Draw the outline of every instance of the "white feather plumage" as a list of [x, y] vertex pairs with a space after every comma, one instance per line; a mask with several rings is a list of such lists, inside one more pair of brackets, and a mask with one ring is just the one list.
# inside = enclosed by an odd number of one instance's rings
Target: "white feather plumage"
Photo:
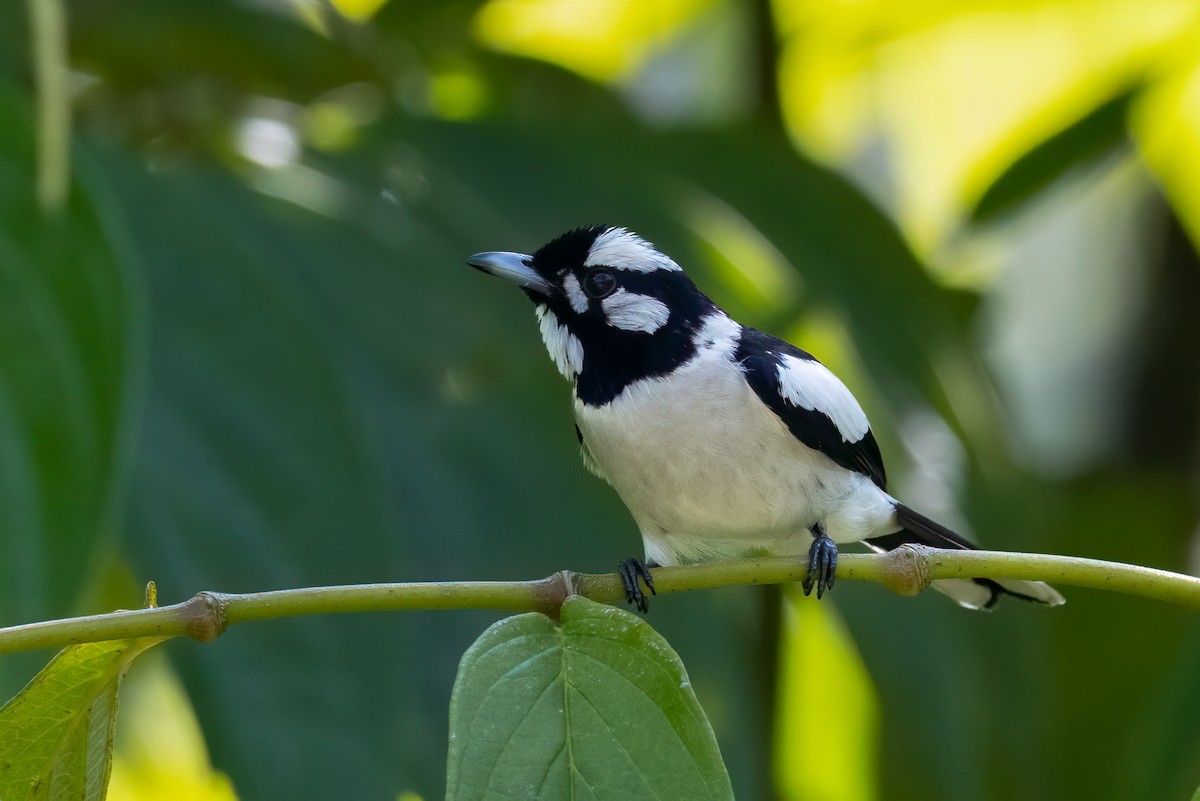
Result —
[[666, 324], [670, 316], [668, 306], [658, 299], [622, 288], [600, 302], [608, 323], [623, 330], [653, 333]]
[[561, 374], [571, 381], [582, 371], [584, 356], [583, 348], [578, 338], [568, 330], [566, 326], [559, 323], [557, 316], [544, 305], [538, 305], [535, 310], [544, 344], [551, 357]]
[[589, 267], [602, 265], [618, 269], [648, 272], [659, 270], [681, 271], [680, 266], [644, 239], [623, 228], [612, 228], [597, 236], [589, 251], [584, 265]]
[[567, 272], [563, 279], [563, 284], [564, 290], [573, 311], [577, 314], [583, 314], [587, 312], [589, 304], [588, 299], [582, 288], [578, 279], [574, 273]]
[[821, 412], [831, 419], [846, 442], [852, 443], [860, 441], [870, 429], [867, 417], [854, 397], [841, 381], [823, 365], [818, 362], [784, 354], [782, 358], [778, 373], [780, 395], [796, 406], [807, 410]]
[[761, 401], [731, 360], [742, 328], [722, 313], [712, 314], [696, 337], [699, 349], [694, 358], [668, 375], [634, 382], [611, 402], [599, 408], [575, 402], [576, 419], [592, 460], [630, 508], [645, 540], [647, 558], [662, 565], [762, 552], [804, 554], [812, 541], [809, 527], [821, 520], [834, 541], [851, 542], [895, 530], [892, 500], [864, 475], [843, 469], [792, 436], [780, 419]]

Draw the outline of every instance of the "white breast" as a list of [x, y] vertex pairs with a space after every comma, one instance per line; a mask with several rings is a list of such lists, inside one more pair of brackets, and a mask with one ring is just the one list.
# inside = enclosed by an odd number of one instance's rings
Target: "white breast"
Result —
[[588, 407], [576, 401], [575, 416], [593, 460], [633, 513], [645, 538], [648, 558], [661, 564], [734, 556], [758, 550], [801, 553], [810, 543], [809, 527], [819, 520], [836, 541], [855, 541], [874, 533], [892, 513], [887, 497], [864, 476], [845, 469], [799, 442], [773, 412], [761, 402], [732, 358], [741, 328], [722, 313], [707, 319], [697, 356], [668, 376], [636, 382], [603, 407]]

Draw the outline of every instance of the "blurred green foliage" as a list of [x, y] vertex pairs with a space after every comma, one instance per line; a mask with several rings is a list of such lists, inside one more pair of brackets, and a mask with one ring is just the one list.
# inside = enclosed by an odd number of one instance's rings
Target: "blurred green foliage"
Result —
[[[525, 304], [461, 265], [473, 251], [533, 248], [567, 227], [601, 221], [631, 226], [670, 253], [741, 320], [796, 339], [845, 376], [875, 422], [897, 494], [992, 545], [1194, 569], [1200, 410], [1200, 327], [1190, 153], [1196, 22], [1182, 5], [1072, 2], [863, 4], [684, 2], [664, 4], [402, 0], [374, 3], [316, 3], [165, 0], [77, 0], [66, 4], [75, 120], [70, 204], [48, 215], [35, 205], [36, 96], [25, 4], [0, 4], [0, 11], [0, 427], [0, 625], [136, 603], [122, 570], [159, 581], [165, 602], [205, 589], [240, 591], [340, 582], [537, 577], [562, 568], [606, 570], [641, 547], [620, 501], [578, 465], [566, 389], [548, 364]], [[1179, 609], [1080, 591], [1055, 612], [1007, 603], [993, 615], [970, 615], [934, 597], [902, 601], [875, 588], [845, 586], [833, 595], [845, 629], [818, 620], [802, 636], [777, 595], [752, 588], [658, 600], [651, 620], [684, 660], [740, 798], [820, 798], [827, 785], [797, 781], [791, 760], [812, 764], [824, 722], [804, 714], [801, 664], [829, 658], [867, 668], [853, 704], [814, 707], [843, 716], [838, 743], [877, 739], [873, 781], [833, 783], [837, 798], [1020, 799], [1184, 798], [1200, 780], [1200, 624]], [[215, 645], [169, 644], [213, 757], [244, 799], [442, 795], [449, 694], [459, 656], [495, 616], [445, 613], [300, 620], [236, 629]], [[1094, 17], [1078, 59], [1062, 57], [1051, 34]], [[0, 680], [6, 698], [34, 673], [32, 661], [4, 659]], [[805, 727], [790, 753], [776, 726]], [[1012, 71], [1035, 53], [1038, 75]]]

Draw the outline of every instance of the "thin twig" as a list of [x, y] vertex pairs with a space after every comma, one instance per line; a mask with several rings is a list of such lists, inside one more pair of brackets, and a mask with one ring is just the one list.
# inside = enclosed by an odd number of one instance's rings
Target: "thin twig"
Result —
[[[554, 617], [566, 596], [579, 594], [600, 602], [620, 602], [625, 594], [616, 574], [582, 574], [564, 571], [540, 580], [507, 582], [452, 582], [376, 584], [318, 587], [243, 594], [202, 592], [187, 601], [174, 605], [27, 624], [0, 629], [0, 654], [66, 646], [79, 643], [152, 636], [186, 636], [206, 642], [217, 638], [227, 627], [241, 622], [323, 614], [384, 611], [469, 609], [517, 612], [539, 611]], [[874, 581], [901, 595], [917, 595], [933, 580], [976, 577], [1037, 580], [1100, 589], [1200, 607], [1200, 578], [1140, 566], [1058, 555], [979, 551], [952, 551], [907, 545], [885, 554], [843, 554], [836, 573], [839, 581]], [[794, 557], [768, 557], [652, 570], [658, 595], [748, 584], [776, 584], [803, 580], [806, 564]]]

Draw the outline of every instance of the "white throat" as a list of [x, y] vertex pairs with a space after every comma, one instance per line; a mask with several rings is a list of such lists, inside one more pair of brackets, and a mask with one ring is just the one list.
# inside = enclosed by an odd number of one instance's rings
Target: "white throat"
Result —
[[582, 370], [584, 357], [583, 347], [578, 338], [568, 330], [566, 326], [560, 323], [556, 315], [544, 305], [537, 305], [535, 310], [544, 344], [560, 373], [569, 380], [574, 380]]

